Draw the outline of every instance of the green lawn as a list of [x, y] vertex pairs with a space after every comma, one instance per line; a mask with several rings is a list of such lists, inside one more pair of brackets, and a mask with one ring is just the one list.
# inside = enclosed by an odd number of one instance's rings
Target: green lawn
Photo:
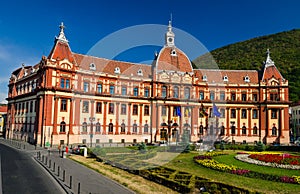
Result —
[[267, 174], [282, 176], [294, 176], [292, 175], [300, 176], [300, 170], [291, 170], [287, 169], [275, 168], [264, 166], [259, 166], [254, 164], [250, 164], [245, 162], [240, 161], [234, 158], [234, 156], [237, 154], [228, 154], [230, 155], [226, 155], [218, 156], [214, 157], [214, 160], [218, 161], [218, 162], [230, 165], [233, 165], [238, 167], [244, 169], [250, 170], [256, 172], [263, 172]]
[[300, 190], [300, 185], [283, 183], [268, 181], [259, 179], [249, 178], [241, 176], [218, 171], [209, 169], [201, 166], [202, 165], [197, 164], [193, 161], [193, 157], [200, 154], [196, 152], [193, 152], [185, 154], [181, 154], [176, 158], [164, 166], [177, 170], [183, 171], [205, 178], [207, 178], [213, 181], [225, 183], [226, 184], [248, 189], [254, 191], [265, 193], [294, 193]]

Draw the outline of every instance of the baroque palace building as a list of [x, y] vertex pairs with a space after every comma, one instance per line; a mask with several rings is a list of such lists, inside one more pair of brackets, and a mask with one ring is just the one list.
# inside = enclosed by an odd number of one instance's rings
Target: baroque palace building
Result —
[[289, 143], [289, 104], [288, 81], [282, 77], [268, 53], [264, 66], [261, 71], [251, 70], [235, 70], [193, 69], [190, 61], [186, 54], [174, 45], [175, 36], [170, 21], [165, 37], [165, 44], [153, 61], [152, 65], [139, 64], [117, 61], [80, 54], [72, 52], [68, 41], [65, 36], [63, 23], [60, 27], [60, 32], [48, 57], [44, 56], [38, 64], [31, 66], [24, 65], [12, 72], [9, 82], [8, 103], [7, 138], [20, 139], [43, 146], [50, 145], [81, 143], [94, 145], [104, 143], [136, 143], [141, 142], [152, 143], [161, 141], [174, 142], [181, 141], [182, 136], [186, 133], [192, 142], [208, 138], [215, 140], [253, 143], [261, 140], [265, 143], [278, 143], [285, 144]]

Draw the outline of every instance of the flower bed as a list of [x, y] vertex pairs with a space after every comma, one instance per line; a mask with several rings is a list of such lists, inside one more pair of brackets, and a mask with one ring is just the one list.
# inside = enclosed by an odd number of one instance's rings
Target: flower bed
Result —
[[250, 158], [261, 161], [268, 163], [284, 164], [289, 165], [296, 165], [300, 166], [300, 158], [299, 156], [295, 156], [287, 154], [281, 154], [283, 155], [275, 154], [252, 154], [248, 156]]
[[[208, 157], [206, 153], [205, 155], [201, 155], [197, 156], [194, 157], [194, 161], [199, 164], [203, 166], [211, 169], [229, 173], [252, 178], [256, 178], [266, 180], [280, 182], [298, 184], [300, 184], [300, 176], [294, 176], [290, 177], [286, 176], [280, 176], [267, 174], [259, 172], [255, 172], [247, 169], [239, 169], [238, 167], [231, 165], [223, 164], [216, 161], [210, 155], [214, 155], [212, 154], [211, 153]], [[255, 165], [256, 164], [262, 163], [262, 161], [254, 160], [255, 159], [248, 158], [248, 154], [239, 154], [235, 157], [240, 160], [242, 159], [240, 158], [247, 160], [247, 161], [251, 160], [256, 161]], [[275, 163], [267, 163], [269, 164], [273, 164]], [[281, 164], [275, 164], [277, 165], [283, 165]], [[220, 154], [215, 154], [218, 155]]]
[[[292, 169], [300, 169], [300, 166], [298, 165], [290, 165], [274, 163], [270, 162], [266, 162], [254, 159], [250, 157], [249, 158], [249, 154], [239, 154], [235, 156], [236, 159], [241, 161], [254, 164], [264, 166], [268, 166], [277, 168]], [[271, 154], [274, 155], [276, 154]]]

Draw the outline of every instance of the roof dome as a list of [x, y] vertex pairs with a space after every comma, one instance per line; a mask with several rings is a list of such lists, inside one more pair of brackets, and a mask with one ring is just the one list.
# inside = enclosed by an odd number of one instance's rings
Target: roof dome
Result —
[[191, 63], [189, 59], [184, 52], [179, 49], [175, 47], [168, 47], [166, 46], [162, 48], [158, 55], [156, 62], [156, 69], [157, 71], [161, 70], [172, 71], [189, 72], [193, 72], [193, 69]]
[[158, 55], [155, 66], [157, 70], [158, 71], [162, 70], [171, 71], [190, 72], [194, 72], [190, 61], [186, 54], [175, 46], [175, 35], [172, 29], [171, 21], [169, 21], [169, 23], [166, 34], [165, 35], [165, 45], [161, 50]]

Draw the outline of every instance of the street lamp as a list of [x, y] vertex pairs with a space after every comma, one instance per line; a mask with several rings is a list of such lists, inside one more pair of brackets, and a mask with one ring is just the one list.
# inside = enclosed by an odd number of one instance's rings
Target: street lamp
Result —
[[90, 147], [92, 147], [93, 131], [93, 121], [95, 121], [95, 117], [90, 117], [89, 120], [91, 122], [90, 135]]

